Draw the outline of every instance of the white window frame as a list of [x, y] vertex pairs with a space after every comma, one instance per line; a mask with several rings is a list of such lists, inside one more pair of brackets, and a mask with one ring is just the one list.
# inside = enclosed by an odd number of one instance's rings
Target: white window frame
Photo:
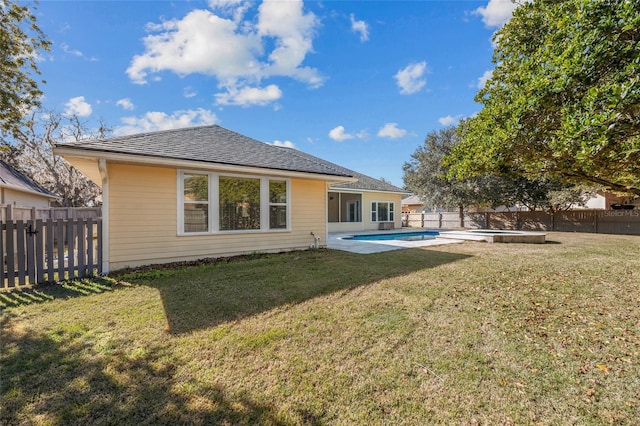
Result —
[[[251, 175], [227, 173], [207, 172], [186, 169], [177, 171], [177, 235], [182, 236], [215, 235], [287, 232], [291, 232], [291, 183], [289, 178], [270, 176]], [[260, 229], [244, 230], [220, 230], [219, 197], [219, 177], [225, 177], [251, 179], [260, 179]], [[208, 175], [208, 213], [209, 220], [207, 232], [184, 232], [184, 176], [193, 174]], [[286, 206], [286, 228], [278, 228], [270, 229], [270, 205]], [[286, 203], [270, 203], [269, 196], [269, 181], [278, 181], [286, 183]]]
[[[370, 216], [371, 222], [395, 222], [395, 202], [391, 201], [371, 201], [371, 209]], [[388, 204], [388, 219], [384, 220], [380, 220], [378, 216], [378, 204]]]

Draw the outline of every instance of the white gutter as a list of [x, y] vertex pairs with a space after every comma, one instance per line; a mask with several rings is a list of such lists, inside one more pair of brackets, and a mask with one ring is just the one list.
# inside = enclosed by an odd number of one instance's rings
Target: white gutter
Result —
[[333, 184], [342, 183], [350, 183], [357, 182], [358, 179], [354, 177], [319, 174], [309, 172], [291, 171], [250, 166], [232, 165], [208, 162], [136, 155], [120, 153], [100, 152], [89, 150], [70, 147], [59, 146], [54, 149], [55, 154], [63, 157], [66, 155], [75, 157], [95, 160], [97, 158], [112, 162], [117, 162], [155, 166], [163, 166], [177, 168], [186, 168], [241, 173], [261, 174], [273, 176], [300, 178], [329, 181]]
[[109, 233], [109, 184], [106, 160], [103, 158], [98, 158], [98, 166], [102, 181], [102, 202], [103, 200], [102, 209], [102, 273], [105, 274], [109, 273], [110, 269], [110, 256]]

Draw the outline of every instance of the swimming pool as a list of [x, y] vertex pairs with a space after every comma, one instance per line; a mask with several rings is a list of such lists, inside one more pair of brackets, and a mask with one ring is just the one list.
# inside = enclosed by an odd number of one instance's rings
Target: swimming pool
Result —
[[378, 234], [360, 235], [345, 237], [343, 239], [362, 241], [387, 241], [391, 240], [416, 241], [434, 239], [439, 235], [439, 231], [420, 231], [418, 232], [402, 232]]

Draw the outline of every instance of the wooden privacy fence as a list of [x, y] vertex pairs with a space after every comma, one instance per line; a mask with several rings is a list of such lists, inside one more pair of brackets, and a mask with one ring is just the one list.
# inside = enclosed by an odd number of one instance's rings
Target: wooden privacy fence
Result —
[[0, 236], [0, 261], [3, 266], [3, 274], [0, 289], [10, 288], [47, 282], [59, 281], [79, 277], [93, 276], [102, 273], [102, 234], [101, 219], [62, 219], [2, 221]]
[[427, 213], [403, 214], [403, 226], [439, 229], [454, 228], [474, 228], [543, 231], [578, 232], [640, 235], [640, 210], [575, 210], [550, 213], [538, 211], [465, 213], [461, 217], [459, 213]]
[[41, 208], [17, 206], [8, 204], [10, 205], [0, 205], [0, 221], [17, 220], [55, 219], [75, 219], [80, 218], [84, 219], [91, 218], [95, 219], [101, 217], [102, 207], [55, 207]]

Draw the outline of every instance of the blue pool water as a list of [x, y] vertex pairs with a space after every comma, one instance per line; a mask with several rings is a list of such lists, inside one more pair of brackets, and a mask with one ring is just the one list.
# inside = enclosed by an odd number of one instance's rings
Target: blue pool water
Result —
[[432, 239], [439, 235], [439, 231], [419, 231], [417, 232], [389, 233], [380, 234], [360, 235], [343, 238], [346, 239], [357, 240], [364, 241], [398, 240], [412, 241]]

